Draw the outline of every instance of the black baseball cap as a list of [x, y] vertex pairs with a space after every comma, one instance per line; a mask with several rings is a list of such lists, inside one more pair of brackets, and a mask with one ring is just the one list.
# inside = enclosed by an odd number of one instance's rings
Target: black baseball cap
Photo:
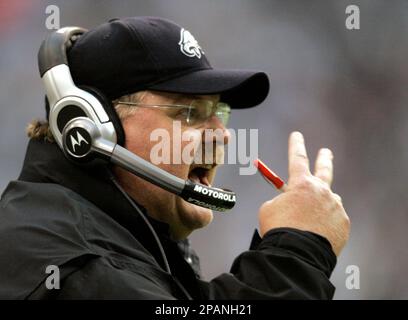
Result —
[[214, 69], [207, 59], [206, 54], [192, 34], [186, 29], [169, 20], [156, 17], [131, 17], [120, 19], [113, 19], [85, 33], [79, 38], [68, 52], [68, 61], [75, 84], [93, 87], [104, 93], [111, 101], [124, 95], [143, 90], [155, 90], [176, 93], [201, 95], [214, 94], [221, 94], [221, 101], [230, 104], [232, 108], [247, 108], [255, 106], [264, 101], [268, 94], [269, 88], [269, 81], [267, 75], [263, 72], [248, 70], [236, 70]]

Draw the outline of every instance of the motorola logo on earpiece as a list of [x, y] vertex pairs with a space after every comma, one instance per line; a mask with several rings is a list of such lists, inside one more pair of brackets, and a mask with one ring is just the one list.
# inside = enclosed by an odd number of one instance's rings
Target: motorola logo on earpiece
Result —
[[71, 144], [74, 151], [75, 153], [75, 148], [78, 144], [79, 147], [83, 141], [84, 143], [89, 144], [86, 139], [84, 139], [82, 135], [81, 135], [79, 131], [76, 132], [77, 138], [76, 140], [72, 134], [70, 136], [71, 140]]
[[79, 127], [74, 127], [67, 132], [65, 138], [66, 147], [73, 156], [80, 157], [87, 155], [91, 149], [92, 145], [91, 144], [91, 137], [87, 130], [83, 128]]

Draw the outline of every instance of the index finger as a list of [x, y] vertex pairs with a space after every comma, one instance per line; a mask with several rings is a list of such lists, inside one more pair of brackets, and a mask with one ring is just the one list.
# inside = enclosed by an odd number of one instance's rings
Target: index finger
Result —
[[305, 146], [303, 135], [299, 132], [292, 132], [289, 138], [288, 159], [289, 157], [289, 185], [292, 180], [295, 180], [300, 177], [306, 175], [311, 175], [309, 168], [309, 162]]

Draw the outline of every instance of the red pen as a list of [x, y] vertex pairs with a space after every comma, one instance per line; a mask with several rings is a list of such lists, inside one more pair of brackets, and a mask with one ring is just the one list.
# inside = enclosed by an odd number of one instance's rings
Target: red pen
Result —
[[253, 161], [255, 166], [261, 174], [264, 179], [269, 183], [273, 185], [276, 189], [284, 193], [287, 187], [287, 186], [283, 180], [264, 164], [260, 159], [257, 159]]

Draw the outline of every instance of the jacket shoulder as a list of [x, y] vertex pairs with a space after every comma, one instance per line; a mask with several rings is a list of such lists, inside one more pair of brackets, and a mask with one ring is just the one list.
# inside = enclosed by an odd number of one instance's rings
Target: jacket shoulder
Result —
[[155, 263], [153, 257], [149, 256], [143, 248], [129, 232], [96, 206], [73, 191], [57, 184], [47, 183], [37, 183], [22, 181], [11, 181], [2, 195], [0, 202], [0, 284], [0, 298], [25, 298], [48, 277], [47, 267], [51, 265], [60, 266], [71, 266], [66, 272], [71, 272], [77, 270], [90, 259], [98, 257], [112, 258], [123, 261], [151, 264]]

